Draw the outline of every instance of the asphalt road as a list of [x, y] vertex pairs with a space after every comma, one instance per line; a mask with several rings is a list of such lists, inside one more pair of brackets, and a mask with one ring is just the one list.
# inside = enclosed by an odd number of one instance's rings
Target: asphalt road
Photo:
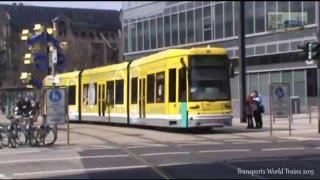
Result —
[[[130, 139], [124, 143], [114, 143], [124, 141], [125, 138], [137, 136], [137, 133], [127, 133], [125, 137], [114, 142], [115, 137], [108, 137], [104, 144], [96, 145], [67, 146], [59, 145], [49, 147], [37, 148], [23, 147], [15, 149], [11, 149], [5, 148], [0, 150], [0, 178], [24, 178], [78, 178], [82, 179], [117, 178], [143, 179], [158, 178], [164, 179], [171, 178], [279, 178], [320, 178], [320, 138], [306, 138], [288, 139], [265, 137], [266, 138], [228, 137], [213, 140], [209, 138], [204, 138], [200, 141], [169, 142], [171, 141], [134, 142]], [[164, 131], [155, 131], [153, 133], [163, 136]], [[204, 134], [195, 133], [190, 135], [197, 137]], [[134, 132], [143, 132], [139, 129]], [[179, 136], [180, 132], [175, 135]]]

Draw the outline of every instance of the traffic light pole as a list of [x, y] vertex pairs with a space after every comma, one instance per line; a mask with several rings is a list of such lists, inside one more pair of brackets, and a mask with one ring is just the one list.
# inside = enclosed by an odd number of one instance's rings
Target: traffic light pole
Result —
[[240, 25], [239, 40], [239, 81], [240, 81], [239, 85], [240, 107], [240, 122], [244, 123], [245, 122], [246, 122], [245, 106], [246, 96], [246, 73], [245, 46], [245, 28], [244, 6], [244, 2], [242, 1], [240, 1], [240, 20], [239, 27]]
[[[320, 83], [319, 85], [320, 79], [320, 68], [319, 59], [317, 62], [317, 91], [318, 91], [317, 94], [318, 111], [318, 133], [320, 133]], [[317, 41], [319, 44], [320, 40], [320, 16], [319, 18], [320, 12], [320, 5], [319, 1], [316, 1], [316, 15], [317, 27], [316, 31]]]

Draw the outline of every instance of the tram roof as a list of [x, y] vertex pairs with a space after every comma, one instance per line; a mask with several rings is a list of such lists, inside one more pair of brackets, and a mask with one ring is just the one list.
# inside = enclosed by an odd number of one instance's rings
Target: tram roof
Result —
[[136, 66], [147, 63], [172, 57], [184, 56], [189, 55], [227, 55], [228, 53], [226, 49], [225, 48], [211, 47], [196, 47], [198, 48], [184, 49], [170, 49], [153, 54], [149, 56], [144, 57], [133, 61], [131, 66]]
[[111, 71], [115, 71], [122, 70], [127, 68], [128, 62], [123, 62], [123, 63], [108, 65], [107, 65], [100, 67], [95, 68], [87, 69], [83, 71], [82, 75], [88, 75], [93, 74], [106, 72]]

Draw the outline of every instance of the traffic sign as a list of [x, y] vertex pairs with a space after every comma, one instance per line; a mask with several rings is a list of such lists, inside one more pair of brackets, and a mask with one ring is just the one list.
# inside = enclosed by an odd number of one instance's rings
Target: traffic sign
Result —
[[52, 54], [51, 58], [52, 57], [52, 59], [51, 59], [53, 64], [56, 64], [58, 62], [57, 49], [53, 49]]
[[270, 86], [270, 90], [271, 90], [270, 94], [271, 98], [271, 111], [275, 117], [280, 118], [287, 118], [289, 115], [289, 101], [290, 93], [289, 84], [285, 83], [272, 83]]
[[67, 88], [55, 87], [53, 88], [49, 88], [45, 89], [46, 104], [47, 124], [51, 125], [64, 124], [66, 123], [67, 115], [68, 115], [67, 108]]

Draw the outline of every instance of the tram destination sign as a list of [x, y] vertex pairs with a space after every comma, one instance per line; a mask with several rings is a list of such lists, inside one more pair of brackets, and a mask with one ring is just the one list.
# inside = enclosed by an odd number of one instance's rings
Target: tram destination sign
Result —
[[55, 87], [53, 88], [49, 88], [45, 90], [46, 104], [46, 110], [47, 120], [47, 124], [51, 125], [64, 124], [66, 123], [67, 111], [67, 88]]
[[288, 118], [289, 116], [289, 107], [290, 103], [289, 100], [290, 94], [289, 84], [287, 83], [273, 83], [270, 85], [270, 89], [271, 111], [275, 118]]

